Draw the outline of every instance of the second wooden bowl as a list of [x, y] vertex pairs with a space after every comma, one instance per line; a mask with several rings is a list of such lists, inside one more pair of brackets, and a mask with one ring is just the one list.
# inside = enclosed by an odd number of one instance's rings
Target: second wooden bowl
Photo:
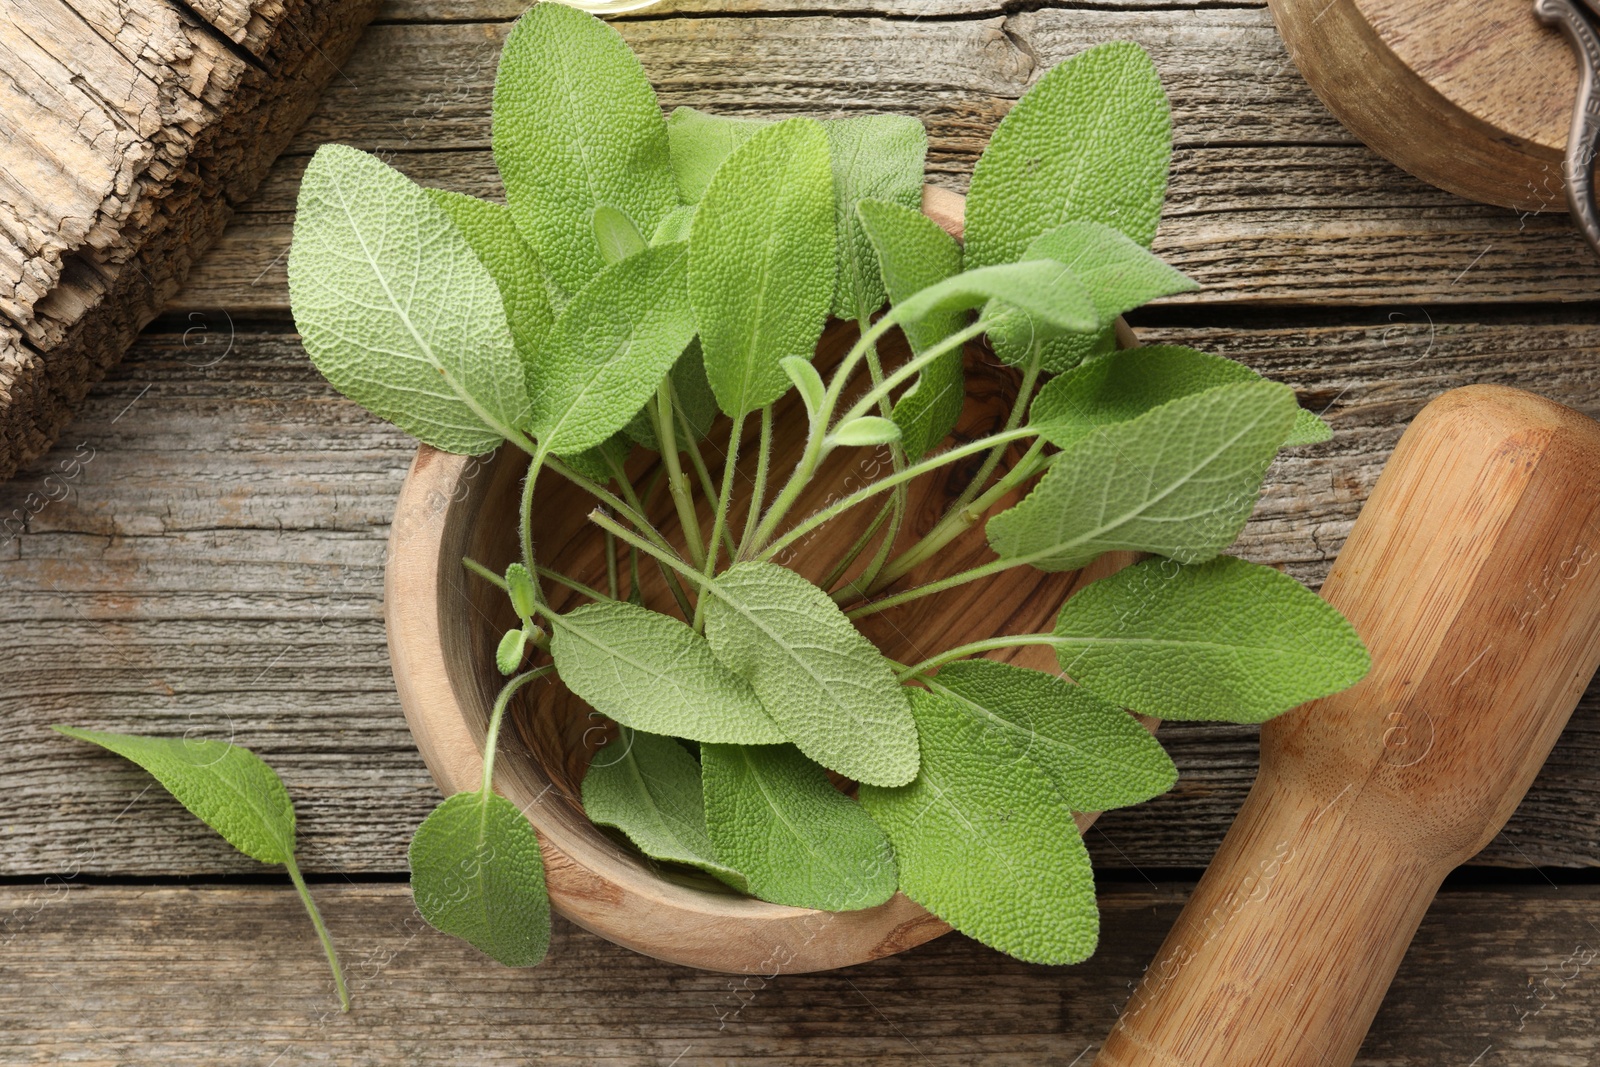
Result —
[[[652, 864], [584, 816], [579, 788], [590, 757], [613, 736], [611, 726], [558, 683], [535, 683], [520, 693], [496, 758], [496, 787], [524, 811], [540, 835], [552, 903], [560, 915], [617, 943], [663, 960], [716, 971], [772, 975], [844, 967], [896, 953], [948, 932], [949, 927], [901, 894], [870, 910], [830, 913], [777, 905], [738, 895], [705, 875]], [[503, 593], [462, 569], [464, 555], [499, 571], [516, 558], [518, 486], [528, 457], [508, 446], [486, 457], [462, 457], [421, 446], [402, 488], [391, 532], [386, 570], [385, 615], [393, 670], [407, 722], [435, 781], [445, 794], [477, 788], [489, 709], [502, 680], [493, 668], [496, 642], [515, 621]], [[1046, 628], [1073, 588], [1127, 561], [1116, 553], [1089, 571], [1047, 575], [1023, 567], [862, 620], [862, 629], [889, 657], [908, 662], [973, 639]], [[583, 491], [546, 472], [536, 487], [536, 540], [541, 562], [598, 587], [606, 580], [601, 538], [586, 518], [594, 502]], [[998, 430], [1018, 386], [1016, 373], [972, 348], [967, 356], [968, 398], [955, 438], [969, 440]], [[935, 522], [978, 464], [977, 459], [913, 484], [899, 545], [909, 545]], [[869, 449], [843, 449], [829, 461], [793, 514], [803, 517], [833, 494], [873, 481], [888, 460]], [[821, 529], [780, 562], [816, 580], [871, 519], [872, 507], [861, 507]], [[792, 393], [777, 410], [773, 478], [785, 476], [802, 448], [804, 415]], [[902, 581], [912, 584], [974, 565], [989, 557], [980, 524], [928, 565]], [[929, 189], [923, 210], [959, 237], [962, 204], [956, 195]], [[826, 371], [855, 337], [854, 328], [832, 323], [818, 348], [818, 364]], [[671, 504], [661, 492], [650, 515], [670, 538], [678, 534]], [[1049, 669], [1055, 666], [1048, 648], [1017, 649], [1012, 662]], [[640, 570], [647, 603], [665, 605], [665, 591], [652, 566]], [[728, 430], [724, 420], [703, 446], [714, 473]], [[658, 459], [637, 449], [628, 472], [641, 485]], [[562, 611], [574, 598], [552, 587], [552, 605]], [[752, 427], [742, 456], [755, 452]], [[887, 361], [904, 358], [890, 347]]]

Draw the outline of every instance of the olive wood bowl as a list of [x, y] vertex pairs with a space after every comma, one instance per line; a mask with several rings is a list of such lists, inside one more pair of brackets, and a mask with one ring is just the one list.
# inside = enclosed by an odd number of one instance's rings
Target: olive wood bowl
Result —
[[[614, 942], [663, 960], [714, 971], [773, 975], [843, 967], [894, 954], [946, 933], [950, 927], [900, 893], [876, 908], [835, 913], [772, 904], [738, 894], [703, 874], [649, 861], [585, 817], [579, 787], [592, 754], [614, 735], [614, 727], [556, 682], [539, 681], [518, 693], [499, 743], [495, 781], [498, 790], [523, 810], [540, 835], [551, 902], [558, 914]], [[493, 667], [500, 634], [517, 624], [503, 593], [464, 570], [460, 560], [467, 555], [500, 572], [517, 557], [518, 488], [529, 458], [511, 445], [481, 457], [458, 456], [421, 445], [401, 490], [389, 538], [384, 609], [391, 660], [401, 704], [414, 739], [436, 783], [446, 795], [478, 788], [489, 708], [503, 681]], [[1021, 567], [862, 619], [859, 628], [891, 658], [911, 663], [944, 648], [1002, 633], [1047, 630], [1068, 593], [1134, 558], [1113, 552], [1081, 572], [1047, 574]], [[605, 584], [603, 538], [587, 520], [593, 498], [547, 470], [536, 487], [535, 535], [540, 562], [597, 587]], [[999, 430], [1019, 385], [1017, 373], [971, 345], [965, 353], [969, 394], [954, 439], [970, 440]], [[913, 483], [897, 548], [910, 545], [938, 519], [982, 459], [975, 457]], [[832, 456], [791, 514], [801, 518], [831, 499], [876, 478], [888, 465], [883, 450], [845, 449]], [[876, 509], [868, 504], [840, 517], [795, 546], [778, 561], [817, 581], [856, 538]], [[771, 493], [791, 469], [803, 445], [803, 411], [792, 392], [776, 409]], [[901, 579], [902, 588], [978, 564], [990, 556], [979, 523], [925, 566]], [[928, 186], [922, 210], [956, 236], [961, 236], [963, 200], [955, 194]], [[818, 347], [819, 369], [835, 364], [857, 335], [854, 326], [831, 322]], [[679, 539], [674, 510], [665, 491], [647, 501], [652, 519], [669, 538]], [[1031, 645], [997, 657], [1029, 666], [1056, 669], [1050, 649]], [[670, 603], [655, 565], [641, 565], [641, 589], [653, 607]], [[717, 478], [729, 421], [722, 418], [701, 447]], [[636, 449], [627, 466], [639, 486], [659, 458]], [[886, 365], [907, 357], [898, 333], [883, 345]], [[553, 608], [564, 610], [578, 598], [547, 582]], [[755, 419], [746, 425], [739, 466], [755, 452]], [[1136, 342], [1120, 321], [1119, 340], [1126, 347]], [[742, 518], [737, 504], [730, 522], [737, 531]], [[1080, 833], [1095, 818], [1078, 815]]]

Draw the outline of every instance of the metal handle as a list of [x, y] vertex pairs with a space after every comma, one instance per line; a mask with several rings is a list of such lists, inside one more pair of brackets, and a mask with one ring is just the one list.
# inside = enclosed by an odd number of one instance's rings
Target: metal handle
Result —
[[1600, 0], [1534, 0], [1535, 12], [1543, 23], [1560, 28], [1577, 54], [1580, 68], [1580, 81], [1571, 124], [1563, 168], [1571, 214], [1576, 224], [1596, 253], [1600, 255], [1600, 213], [1596, 207], [1594, 184], [1596, 155], [1600, 148], [1600, 37], [1595, 21], [1600, 19]]

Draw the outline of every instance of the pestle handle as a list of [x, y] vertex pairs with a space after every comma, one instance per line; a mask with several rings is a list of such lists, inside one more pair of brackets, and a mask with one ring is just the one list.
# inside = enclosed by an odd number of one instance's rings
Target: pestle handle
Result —
[[1600, 423], [1532, 394], [1495, 385], [1454, 389], [1427, 406], [1401, 438], [1323, 587], [1323, 596], [1349, 618], [1372, 652], [1373, 669], [1359, 684], [1265, 724], [1259, 778], [1209, 867], [1094, 1063], [1099, 1067], [1345, 1067], [1352, 1063], [1406, 949], [1445, 875], [1496, 836], [1532, 782], [1600, 661]]

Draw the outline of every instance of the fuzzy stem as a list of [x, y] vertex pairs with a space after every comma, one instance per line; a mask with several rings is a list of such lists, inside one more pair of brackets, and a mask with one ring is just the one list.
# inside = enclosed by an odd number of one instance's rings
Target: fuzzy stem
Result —
[[619, 578], [618, 561], [615, 537], [608, 533], [605, 538], [605, 544], [608, 588], [610, 597], [614, 600], [618, 598], [619, 588]]
[[342, 1012], [349, 1012], [351, 1008], [351, 999], [333, 941], [298, 867], [295, 857], [292, 853], [284, 862], [290, 878], [308, 913], [333, 974]]
[[[551, 665], [544, 665], [511, 678], [501, 689], [494, 702], [486, 734], [483, 760], [484, 764], [481, 791], [487, 793], [492, 790], [493, 774], [498, 738], [505, 711], [513, 695], [527, 683], [550, 672], [555, 668]], [[546, 606], [543, 612], [548, 616], [554, 616]]]
[[1062, 637], [1051, 633], [1033, 633], [1029, 634], [1000, 636], [966, 644], [935, 655], [911, 667], [901, 669], [898, 673], [899, 681], [906, 681], [950, 661], [988, 651], [1028, 645], [1059, 645], [1077, 643], [1082, 639]]
[[[644, 501], [636, 492], [620, 463], [607, 452], [605, 458], [607, 465], [611, 468], [614, 479], [631, 507], [641, 516], [647, 515], [647, 509]], [[690, 618], [693, 609], [686, 592], [671, 571], [661, 568], [662, 576], [686, 621]], [[652, 539], [662, 545], [670, 548], [670, 543], [656, 531]], [[652, 525], [648, 530], [655, 531]]]
[[860, 555], [886, 520], [895, 504], [893, 495], [890, 500], [884, 502], [870, 524], [819, 585], [825, 591], [831, 590]]
[[773, 410], [770, 405], [761, 409], [761, 415], [758, 460], [753, 492], [748, 508], [744, 530], [737, 551], [732, 554], [735, 559], [744, 559], [753, 537], [764, 501], [769, 470], [773, 431]]
[[[520, 538], [524, 564], [532, 576], [537, 574], [532, 535], [532, 513], [534, 494], [537, 479], [546, 459], [546, 452], [541, 446], [533, 455], [525, 477], [520, 506]], [[532, 583], [536, 601], [543, 603], [545, 595], [536, 576]]]
[[1026, 563], [1026, 560], [998, 559], [971, 569], [874, 601], [861, 605], [846, 612], [847, 618], [858, 619], [930, 595], [950, 589]]
[[665, 468], [670, 493], [674, 502], [691, 560], [698, 566], [703, 564], [706, 551], [688, 480], [683, 473], [678, 452], [673, 422], [670, 378], [664, 378], [657, 391], [656, 404], [660, 415], [656, 418], [657, 438]]
[[[987, 324], [980, 320], [947, 337], [918, 354], [899, 367], [880, 384], [873, 387], [839, 418], [838, 423], [843, 424], [865, 415], [874, 405], [939, 357], [952, 350], [960, 347], [983, 332]], [[879, 324], [887, 320], [887, 315]]]
[[590, 512], [588, 517], [591, 522], [610, 532], [636, 549], [650, 556], [662, 564], [678, 571], [681, 575], [702, 586], [709, 587], [714, 583], [712, 577], [705, 575], [671, 552], [662, 550], [623, 527], [597, 508]]

